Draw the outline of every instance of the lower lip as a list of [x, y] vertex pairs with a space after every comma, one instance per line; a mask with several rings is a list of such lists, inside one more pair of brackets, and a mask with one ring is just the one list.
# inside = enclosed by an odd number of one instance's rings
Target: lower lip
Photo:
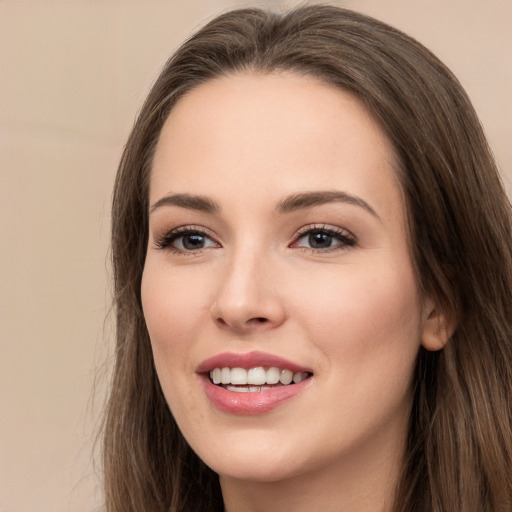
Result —
[[301, 393], [309, 384], [311, 377], [304, 380], [297, 384], [293, 384], [284, 386], [279, 386], [266, 390], [254, 392], [233, 392], [211, 382], [208, 377], [202, 376], [203, 385], [206, 395], [216, 408], [227, 413], [239, 415], [256, 415], [266, 413], [274, 409], [285, 402]]

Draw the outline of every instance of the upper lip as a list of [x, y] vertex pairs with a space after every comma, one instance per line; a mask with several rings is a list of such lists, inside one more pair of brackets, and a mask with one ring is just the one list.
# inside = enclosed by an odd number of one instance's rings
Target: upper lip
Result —
[[221, 353], [207, 359], [200, 364], [197, 369], [197, 373], [206, 373], [215, 368], [222, 368], [226, 367], [233, 368], [241, 368], [248, 369], [258, 367], [276, 367], [282, 369], [287, 369], [296, 372], [305, 372], [312, 373], [311, 369], [278, 356], [267, 353], [256, 351], [251, 352], [245, 353], [229, 352]]

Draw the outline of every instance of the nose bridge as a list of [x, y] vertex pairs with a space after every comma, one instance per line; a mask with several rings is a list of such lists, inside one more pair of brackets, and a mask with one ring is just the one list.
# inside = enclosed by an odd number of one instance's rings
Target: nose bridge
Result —
[[214, 320], [220, 324], [238, 330], [253, 329], [257, 327], [279, 325], [284, 318], [284, 310], [275, 285], [276, 274], [275, 257], [268, 251], [253, 243], [249, 242], [235, 245], [226, 257], [223, 270], [219, 277], [217, 293], [212, 311]]

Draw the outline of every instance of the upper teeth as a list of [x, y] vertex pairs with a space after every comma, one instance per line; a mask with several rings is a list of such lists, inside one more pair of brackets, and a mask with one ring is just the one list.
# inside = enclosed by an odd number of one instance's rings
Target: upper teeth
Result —
[[305, 379], [309, 374], [306, 372], [292, 372], [291, 370], [272, 367], [266, 369], [262, 367], [257, 367], [249, 369], [223, 367], [225, 368], [216, 368], [210, 371], [210, 377], [214, 384], [233, 385], [269, 385], [281, 383], [287, 385], [293, 382], [298, 383]]

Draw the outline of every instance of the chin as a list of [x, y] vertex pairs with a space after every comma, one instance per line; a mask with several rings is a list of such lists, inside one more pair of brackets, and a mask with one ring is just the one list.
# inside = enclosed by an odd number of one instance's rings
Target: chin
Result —
[[289, 466], [281, 467], [276, 467], [274, 462], [269, 460], [259, 464], [251, 464], [246, 461], [242, 464], [234, 463], [229, 468], [223, 464], [218, 466], [217, 468], [213, 467], [214, 471], [219, 475], [220, 479], [238, 480], [241, 481], [259, 483], [277, 483], [299, 476], [302, 472], [295, 468], [290, 468]]
[[276, 447], [254, 439], [250, 444], [238, 447], [232, 442], [229, 449], [208, 450], [198, 454], [206, 464], [222, 478], [265, 483], [274, 483], [294, 477], [302, 473], [301, 468], [307, 465], [297, 458], [297, 451], [285, 452], [280, 452]]

